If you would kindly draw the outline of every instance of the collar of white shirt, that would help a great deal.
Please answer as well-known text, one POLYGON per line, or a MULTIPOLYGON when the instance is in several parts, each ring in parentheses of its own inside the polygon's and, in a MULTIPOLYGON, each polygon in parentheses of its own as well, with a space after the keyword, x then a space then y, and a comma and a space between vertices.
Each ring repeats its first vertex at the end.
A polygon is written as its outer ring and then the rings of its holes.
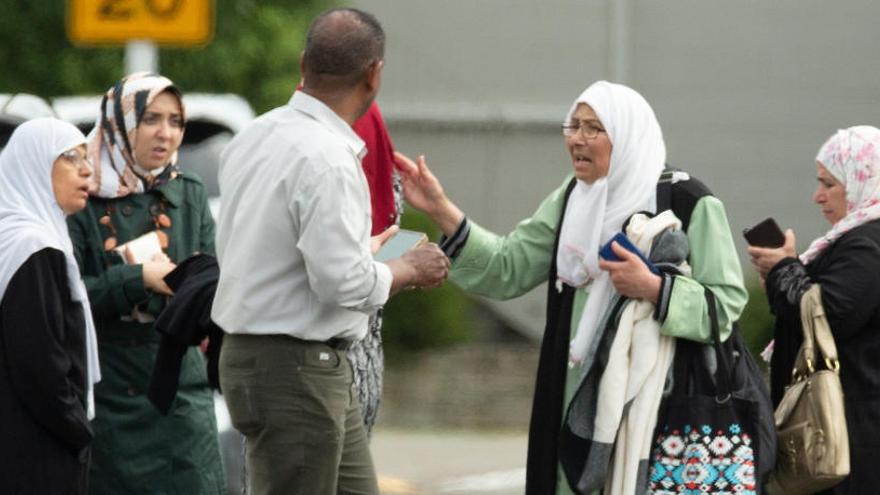
POLYGON ((298 111, 308 115, 324 125, 333 132, 341 137, 345 143, 359 159, 363 159, 367 152, 365 143, 354 131, 351 126, 329 107, 320 100, 300 90, 295 92, 290 99, 289 104, 298 111))

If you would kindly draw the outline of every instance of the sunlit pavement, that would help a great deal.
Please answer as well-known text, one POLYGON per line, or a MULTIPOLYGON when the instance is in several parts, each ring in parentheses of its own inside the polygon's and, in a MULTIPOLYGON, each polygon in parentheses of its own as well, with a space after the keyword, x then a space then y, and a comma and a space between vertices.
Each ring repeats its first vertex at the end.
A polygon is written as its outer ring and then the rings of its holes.
POLYGON ((378 428, 373 434, 371 448, 378 473, 381 492, 387 495, 437 495, 446 494, 505 495, 522 494, 524 490, 527 437, 524 432, 417 431, 378 428))

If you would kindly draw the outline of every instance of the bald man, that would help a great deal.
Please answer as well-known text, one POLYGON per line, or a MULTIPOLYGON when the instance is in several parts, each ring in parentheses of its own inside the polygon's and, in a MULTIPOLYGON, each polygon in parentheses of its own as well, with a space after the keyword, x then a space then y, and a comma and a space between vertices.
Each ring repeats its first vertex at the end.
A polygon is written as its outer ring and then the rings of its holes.
POLYGON ((390 295, 405 287, 436 287, 445 280, 450 262, 435 244, 419 247, 388 263, 374 262, 371 251, 371 212, 369 187, 360 164, 366 147, 350 126, 369 109, 380 87, 385 35, 374 16, 356 9, 334 9, 317 16, 310 25, 301 64, 304 85, 287 104, 259 117, 232 140, 221 156, 219 182, 223 201, 217 229, 217 251, 221 273, 211 317, 227 333, 220 356, 220 380, 234 426, 245 435, 249 493, 255 495, 283 493, 322 494, 373 494, 379 492, 357 396, 351 393, 352 373, 345 351, 367 333, 368 316, 384 305, 390 295))

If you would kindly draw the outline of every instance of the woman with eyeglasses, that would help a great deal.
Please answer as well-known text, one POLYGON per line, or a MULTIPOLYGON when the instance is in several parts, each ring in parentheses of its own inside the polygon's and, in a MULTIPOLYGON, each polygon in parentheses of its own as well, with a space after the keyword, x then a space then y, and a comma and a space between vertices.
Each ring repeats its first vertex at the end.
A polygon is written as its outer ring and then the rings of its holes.
POLYGON ((89 455, 94 433, 90 421, 94 416, 93 384, 100 379, 95 332, 86 291, 81 279, 64 219, 85 207, 92 170, 86 158, 85 138, 74 125, 50 118, 40 118, 23 123, 15 130, 0 157, 0 335, 0 451, 0 481, 3 493, 86 493, 89 455))
POLYGON ((177 155, 185 129, 185 111, 180 90, 166 77, 139 72, 119 80, 103 97, 96 126, 88 137, 88 153, 95 166, 96 188, 86 209, 70 218, 68 224, 79 265, 92 303, 102 361, 103 382, 96 388, 97 411, 90 483, 93 493, 126 494, 182 493, 223 494, 225 483, 220 455, 212 393, 208 385, 205 358, 197 347, 188 347, 182 361, 177 394, 165 416, 148 400, 147 393, 161 337, 153 323, 173 293, 162 279, 183 260, 197 253, 214 254, 214 223, 208 207, 206 189, 199 178, 178 168, 177 155))
MULTIPOLYGON (((652 303, 657 334, 705 342, 712 340, 704 287, 715 293, 722 338, 729 336, 731 323, 739 317, 747 298, 724 207, 703 185, 682 172, 664 173, 666 150, 660 127, 650 106, 641 95, 626 86, 600 81, 589 86, 574 102, 563 123, 564 142, 574 171, 538 207, 535 213, 506 236, 494 235, 469 218, 449 199, 421 156, 416 164, 401 154, 396 155, 408 203, 429 215, 445 234, 442 246, 452 260, 449 279, 470 292, 504 300, 522 295, 545 281, 549 281, 547 318, 539 362, 529 435, 526 494, 572 493, 559 463, 564 414, 583 375, 593 366, 596 347, 604 332, 603 320, 617 295, 652 303), (599 250, 637 212, 659 213, 670 205, 686 235, 690 274, 653 273, 638 257, 617 244, 611 248, 621 261, 599 260, 599 250), (663 174, 670 187, 671 204, 658 208, 658 182, 663 174)), ((645 466, 600 459, 599 488, 607 475, 606 493, 645 493, 645 486, 622 492, 609 486, 633 486, 647 475, 645 466)), ((646 461, 648 452, 639 450, 637 460, 646 461)), ((579 471, 568 478, 576 485, 579 471)), ((660 384, 666 374, 659 368, 660 384)))

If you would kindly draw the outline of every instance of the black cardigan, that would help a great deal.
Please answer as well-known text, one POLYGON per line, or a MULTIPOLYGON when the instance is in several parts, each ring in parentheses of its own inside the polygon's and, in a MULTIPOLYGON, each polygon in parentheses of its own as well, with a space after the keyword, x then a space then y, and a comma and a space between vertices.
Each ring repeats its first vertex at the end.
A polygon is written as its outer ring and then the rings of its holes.
POLYGON ((93 437, 93 430, 87 418, 85 404, 86 364, 85 331, 82 304, 71 300, 64 253, 55 249, 46 248, 32 255, 18 270, 9 282, 0 305, 0 477, 3 493, 84 493, 87 476, 89 446, 93 437))
POLYGON ((795 258, 789 258, 776 265, 768 275, 766 286, 768 300, 775 315, 775 347, 771 365, 771 391, 774 404, 778 403, 790 378, 795 356, 802 342, 802 331, 799 309, 800 296, 813 283, 820 283, 823 304, 838 351, 850 443, 851 475, 831 492, 858 494, 876 493, 880 484, 880 471, 874 458, 880 445, 880 219, 860 226, 846 233, 805 267, 795 258))
MULTIPOLYGON (((562 291, 556 291, 557 268, 555 263, 561 229, 557 227, 551 267, 548 278, 546 322, 539 358, 530 423, 527 460, 526 495, 548 495, 556 492, 560 449, 568 448, 560 439, 563 415, 564 396, 570 341, 570 331, 575 290, 566 284, 562 284, 562 291)), ((687 230, 692 212, 697 202, 712 192, 703 183, 692 177, 688 180, 672 183, 670 179, 672 172, 667 168, 657 186, 658 211, 671 209, 683 223, 683 230, 687 230)), ((567 202, 576 182, 573 178, 567 187, 557 226, 562 226, 567 202)))

